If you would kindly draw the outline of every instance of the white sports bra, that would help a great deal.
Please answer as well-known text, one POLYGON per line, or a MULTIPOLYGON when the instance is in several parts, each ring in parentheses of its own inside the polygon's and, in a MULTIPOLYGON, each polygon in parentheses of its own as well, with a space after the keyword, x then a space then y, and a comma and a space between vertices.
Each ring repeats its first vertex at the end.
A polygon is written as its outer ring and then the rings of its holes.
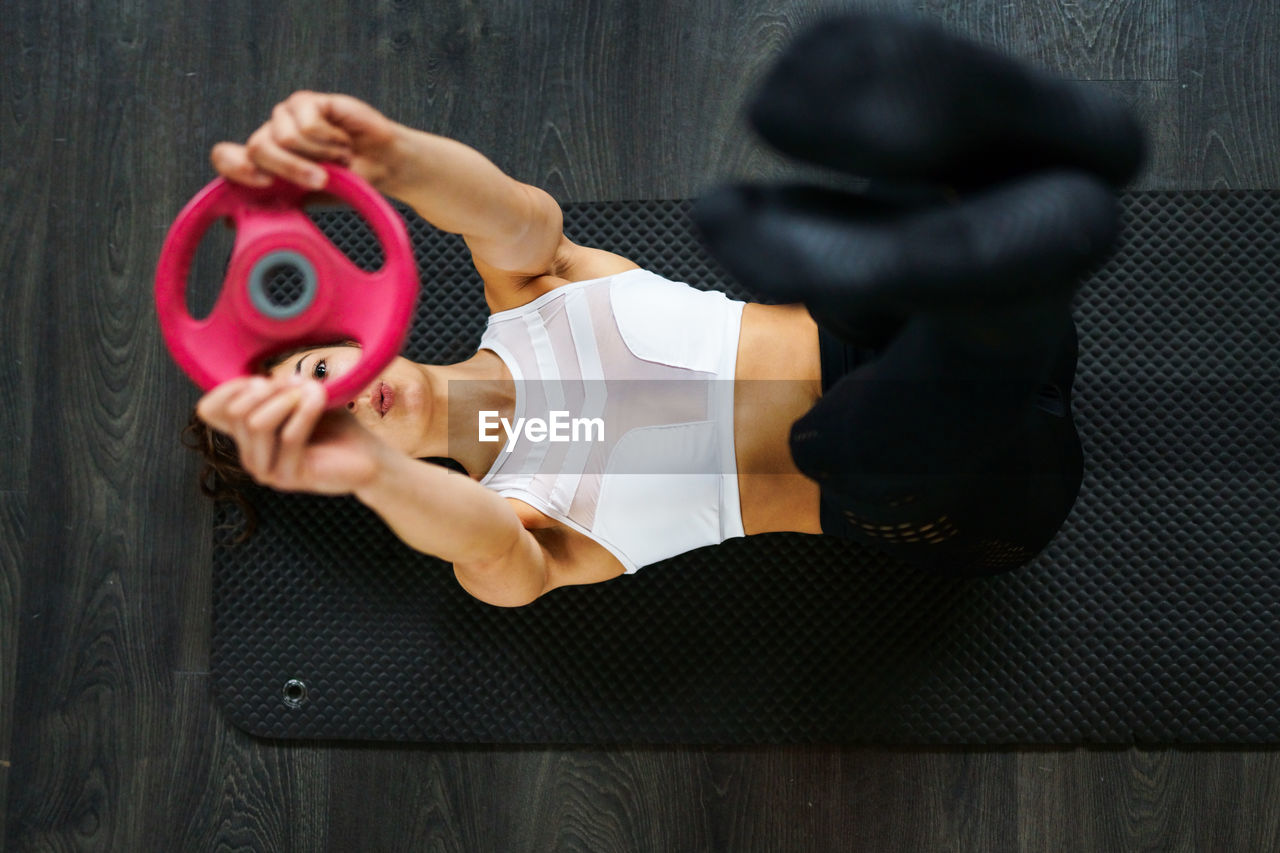
POLYGON ((627 573, 687 551, 743 535, 734 446, 733 383, 743 303, 636 269, 608 277, 566 284, 520 307, 491 315, 479 345, 501 357, 516 383, 516 401, 513 421, 501 425, 496 413, 481 413, 477 429, 504 448, 481 482, 505 497, 517 498, 601 544, 619 559, 627 573))

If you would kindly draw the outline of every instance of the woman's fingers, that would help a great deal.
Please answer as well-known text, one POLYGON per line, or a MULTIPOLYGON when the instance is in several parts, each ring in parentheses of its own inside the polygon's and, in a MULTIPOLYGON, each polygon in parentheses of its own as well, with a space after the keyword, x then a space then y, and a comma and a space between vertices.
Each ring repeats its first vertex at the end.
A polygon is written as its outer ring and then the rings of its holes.
POLYGON ((251 411, 241 419, 241 426, 235 437, 244 467, 256 480, 267 485, 283 485, 276 480, 275 471, 279 451, 281 427, 298 406, 303 396, 303 388, 297 384, 283 387, 278 383, 272 383, 273 387, 267 398, 256 402, 251 411))
POLYGON ((263 402, 279 391, 278 383, 264 377, 250 377, 240 389, 228 399, 224 407, 225 417, 234 426, 241 422, 263 402))
POLYGON ((266 172, 280 176, 292 182, 311 189, 322 189, 327 179, 327 175, 323 169, 312 160, 292 152, 275 139, 270 122, 257 131, 250 137, 246 146, 248 156, 256 167, 266 172))
POLYGON ((259 484, 287 490, 301 487, 305 478, 304 464, 307 448, 325 411, 327 397, 321 383, 291 376, 271 379, 261 376, 236 378, 223 383, 203 397, 197 405, 197 415, 211 427, 232 437, 235 441, 243 469, 259 484))
POLYGON ((274 476, 276 481, 286 485, 299 483, 303 481, 305 452, 318 423, 325 411, 326 395, 321 385, 316 382, 308 382, 300 387, 300 398, 298 404, 294 407, 279 433, 279 448, 274 464, 274 476))
POLYGON ((214 146, 210 155, 210 161, 218 173, 229 180, 250 186, 261 187, 269 185, 274 179, 273 175, 257 167, 249 157, 246 146, 228 142, 221 142, 214 146))
POLYGON ((328 177, 316 161, 333 161, 349 164, 352 154, 352 141, 347 132, 326 119, 323 110, 323 96, 312 93, 297 93, 275 107, 270 120, 251 136, 246 147, 247 159, 261 172, 274 174, 311 189, 321 189, 328 177))
POLYGON ((208 426, 221 430, 224 424, 221 415, 225 403, 238 389, 243 383, 238 380, 233 380, 219 385, 202 396, 196 406, 196 415, 208 426))
POLYGON ((265 187, 277 176, 313 190, 323 189, 328 176, 318 163, 335 162, 351 168, 357 161, 366 172, 394 136, 395 125, 370 106, 351 97, 303 91, 295 93, 274 108, 270 119, 251 135, 244 146, 226 142, 215 145, 209 156, 216 170, 229 180, 255 187, 265 187))
POLYGON ((259 175, 278 175, 294 183, 313 189, 321 189, 328 177, 317 161, 349 162, 352 154, 350 137, 344 131, 324 119, 314 96, 295 97, 274 107, 271 119, 251 135, 242 152, 234 148, 225 148, 221 156, 233 173, 248 176, 247 183, 258 185, 259 175))
POLYGON ((265 388, 269 381, 264 377, 239 377, 222 383, 204 395, 198 403, 196 410, 197 414, 206 424, 224 433, 231 434, 234 420, 228 408, 232 403, 243 395, 255 389, 265 388))
POLYGON ((269 126, 273 140, 286 150, 314 160, 336 160, 349 154, 350 148, 346 134, 324 121, 316 111, 314 102, 310 99, 298 101, 292 99, 275 106, 269 126))
POLYGON ((348 95, 338 94, 317 95, 313 102, 323 118, 329 123, 342 129, 355 147, 376 148, 391 143, 395 134, 395 123, 369 104, 348 95))
POLYGON ((352 139, 346 130, 327 119, 326 112, 326 97, 312 93, 298 93, 280 105, 288 115, 299 135, 318 150, 322 150, 335 157, 350 153, 352 146, 352 139))

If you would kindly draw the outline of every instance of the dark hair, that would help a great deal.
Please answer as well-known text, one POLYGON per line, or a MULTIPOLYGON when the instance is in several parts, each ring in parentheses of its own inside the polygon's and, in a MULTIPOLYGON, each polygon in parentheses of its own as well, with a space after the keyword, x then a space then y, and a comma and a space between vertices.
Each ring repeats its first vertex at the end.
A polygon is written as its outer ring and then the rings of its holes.
POLYGON ((181 439, 184 446, 200 452, 203 458, 198 478, 198 483, 201 493, 216 502, 224 501, 233 502, 245 517, 245 528, 232 543, 238 545, 248 540, 256 530, 258 521, 257 514, 245 495, 244 487, 253 481, 242 467, 237 448, 233 439, 208 427, 193 411, 188 424, 182 431, 181 439))

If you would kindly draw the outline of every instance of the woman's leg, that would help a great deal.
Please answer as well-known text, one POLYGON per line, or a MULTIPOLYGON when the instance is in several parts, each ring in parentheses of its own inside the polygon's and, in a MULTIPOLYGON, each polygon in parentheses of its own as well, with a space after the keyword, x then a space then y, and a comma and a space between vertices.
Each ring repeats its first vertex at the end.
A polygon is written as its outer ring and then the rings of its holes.
MULTIPOLYGON (((876 357, 842 378, 824 376, 825 396, 793 426, 791 448, 798 467, 822 486, 822 530, 872 545, 916 566, 955 575, 989 574, 1022 566, 1046 545, 1070 512, 1082 478, 1082 456, 1069 405, 1076 358, 1076 336, 1067 305, 1060 302, 984 311, 980 314, 915 315, 876 357)), ((828 336, 823 349, 839 346, 828 336)))
POLYGON ((786 51, 753 100, 749 112, 756 129, 785 154, 913 193, 852 193, 804 186, 724 188, 704 198, 693 212, 709 247, 726 268, 753 291, 778 301, 806 303, 814 317, 848 345, 883 350, 878 357, 835 383, 791 432, 796 465, 823 486, 823 530, 877 543, 913 562, 960 574, 1012 568, 1043 547, 1068 513, 1080 484, 1082 463, 1068 402, 1076 352, 1068 308, 1073 288, 1107 257, 1119 230, 1114 190, 1135 175, 1144 157, 1144 133, 1123 103, 1052 78, 922 22, 850 13, 821 22, 786 51), (1039 398, 1040 384, 1051 375, 1062 399, 1039 398), (958 189, 933 198, 920 187, 958 189))

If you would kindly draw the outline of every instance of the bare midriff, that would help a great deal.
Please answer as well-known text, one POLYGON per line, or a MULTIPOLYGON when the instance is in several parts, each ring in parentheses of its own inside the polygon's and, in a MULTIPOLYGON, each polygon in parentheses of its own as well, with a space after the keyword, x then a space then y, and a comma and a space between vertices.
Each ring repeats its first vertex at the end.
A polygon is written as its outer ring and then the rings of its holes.
POLYGON ((784 531, 819 533, 819 486, 796 468, 789 447, 790 427, 821 397, 821 372, 817 325, 802 304, 774 306, 748 302, 743 311, 736 362, 734 409, 734 437, 742 520, 746 535, 784 531))

